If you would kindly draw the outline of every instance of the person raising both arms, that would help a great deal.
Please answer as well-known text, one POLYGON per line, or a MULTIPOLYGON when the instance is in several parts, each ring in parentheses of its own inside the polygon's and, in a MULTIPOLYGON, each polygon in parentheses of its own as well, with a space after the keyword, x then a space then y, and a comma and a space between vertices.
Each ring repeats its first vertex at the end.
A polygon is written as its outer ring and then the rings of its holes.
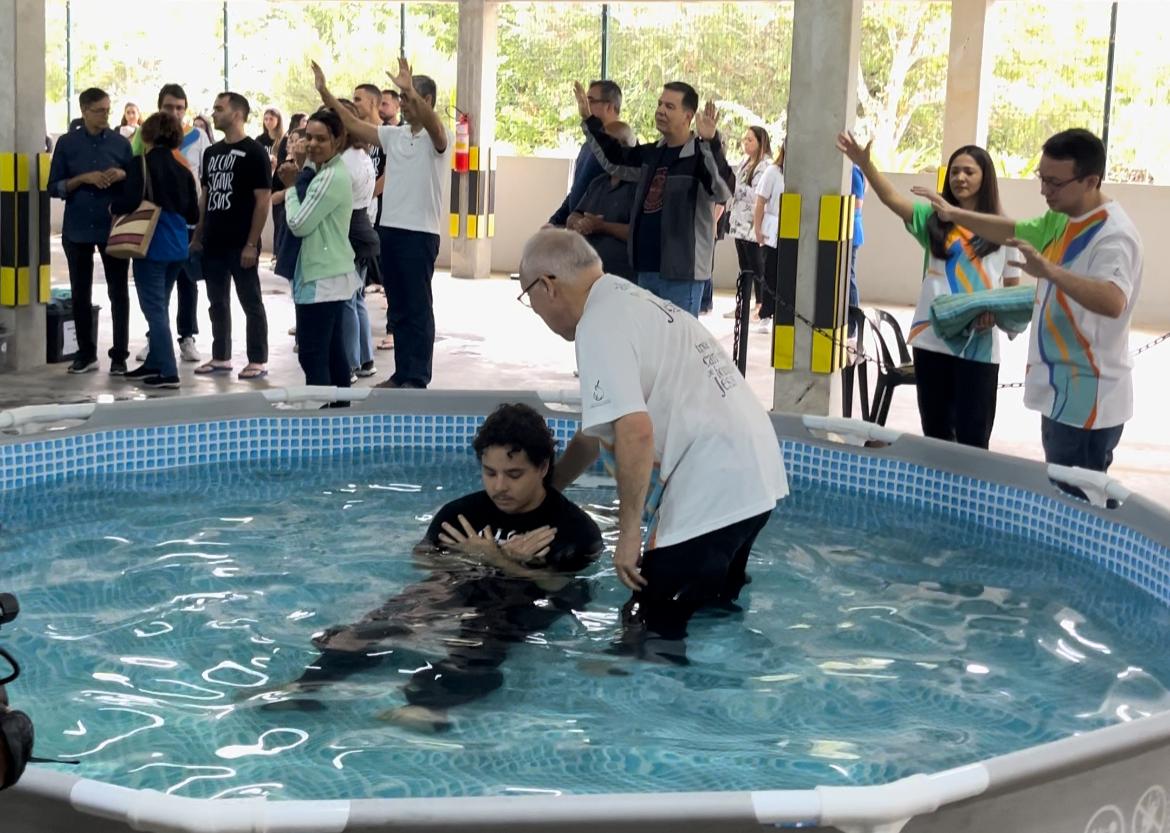
POLYGON ((839 134, 836 147, 860 169, 880 201, 900 218, 924 251, 924 269, 920 292, 908 340, 912 348, 921 425, 924 436, 987 449, 996 413, 999 364, 999 345, 992 315, 986 312, 975 322, 971 334, 945 339, 933 330, 929 313, 934 299, 948 294, 975 293, 1019 283, 1019 270, 1011 262, 1015 252, 951 219, 935 207, 937 203, 995 215, 1001 213, 998 185, 993 160, 985 150, 973 144, 959 148, 949 158, 944 189, 936 201, 916 202, 903 194, 876 168, 871 155, 872 142, 862 147, 849 131, 839 134))

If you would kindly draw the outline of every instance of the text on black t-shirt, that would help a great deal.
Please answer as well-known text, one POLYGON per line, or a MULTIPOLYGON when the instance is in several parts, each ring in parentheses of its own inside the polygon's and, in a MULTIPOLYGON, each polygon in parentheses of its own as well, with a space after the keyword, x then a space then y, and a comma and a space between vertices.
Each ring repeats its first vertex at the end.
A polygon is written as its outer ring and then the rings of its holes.
POLYGON ((207 196, 206 210, 203 229, 203 243, 205 248, 212 251, 225 252, 242 249, 247 241, 256 200, 254 191, 271 188, 271 164, 269 154, 253 139, 245 138, 236 144, 217 142, 206 151, 203 158, 202 186, 207 196))

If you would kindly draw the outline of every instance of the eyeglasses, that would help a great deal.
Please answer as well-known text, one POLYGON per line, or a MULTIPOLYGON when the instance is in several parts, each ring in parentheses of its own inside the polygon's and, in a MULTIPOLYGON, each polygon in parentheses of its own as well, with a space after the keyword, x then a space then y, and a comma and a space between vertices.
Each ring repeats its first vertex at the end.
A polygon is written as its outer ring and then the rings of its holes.
POLYGON ((1082 180, 1086 178, 1085 176, 1076 176, 1063 180, 1058 180, 1051 177, 1046 177, 1036 174, 1037 178, 1042 186, 1052 191, 1058 191, 1072 182, 1082 180))
POLYGON ((595 105, 608 103, 607 99, 588 96, 587 98, 589 105, 595 105))
POLYGON ((551 275, 538 275, 527 287, 523 288, 517 299, 521 304, 528 308, 532 309, 532 303, 530 294, 533 288, 541 282, 542 278, 547 278, 550 280, 555 280, 555 276, 551 275))

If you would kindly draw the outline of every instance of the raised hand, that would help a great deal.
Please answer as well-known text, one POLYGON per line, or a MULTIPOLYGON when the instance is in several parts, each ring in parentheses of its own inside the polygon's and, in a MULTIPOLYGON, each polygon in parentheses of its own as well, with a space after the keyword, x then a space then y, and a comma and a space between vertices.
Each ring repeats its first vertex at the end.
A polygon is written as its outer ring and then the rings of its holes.
POLYGON ((1034 246, 1024 240, 1014 238, 1007 240, 1007 245, 1016 248, 1023 260, 1009 261, 1009 265, 1019 268, 1031 276, 1039 278, 1050 278, 1051 261, 1047 260, 1034 246))
POLYGON ((854 136, 851 131, 843 131, 838 135, 835 146, 855 164, 864 169, 871 161, 872 139, 863 147, 854 136))
POLYGON ((717 126, 718 112, 713 101, 708 100, 702 112, 696 114, 696 127, 699 137, 708 141, 714 137, 717 131, 717 126))
POLYGON ((579 81, 574 81, 574 94, 577 102, 580 118, 584 120, 588 119, 591 114, 587 93, 585 89, 579 81))
POLYGON ((327 88, 325 76, 322 69, 315 61, 311 61, 311 66, 314 77, 314 86, 317 91, 322 94, 327 92, 327 88))
POLYGON ((280 165, 276 173, 281 182, 287 187, 293 187, 299 174, 299 170, 294 162, 286 161, 280 165))
POLYGON ((388 73, 391 80, 404 92, 413 92, 413 81, 411 68, 406 58, 400 56, 398 60, 398 69, 397 73, 388 73))
POLYGON ((954 218, 954 213, 958 208, 945 200, 937 191, 931 188, 920 186, 913 186, 910 191, 915 195, 925 200, 931 204, 940 220, 944 222, 951 222, 954 218))

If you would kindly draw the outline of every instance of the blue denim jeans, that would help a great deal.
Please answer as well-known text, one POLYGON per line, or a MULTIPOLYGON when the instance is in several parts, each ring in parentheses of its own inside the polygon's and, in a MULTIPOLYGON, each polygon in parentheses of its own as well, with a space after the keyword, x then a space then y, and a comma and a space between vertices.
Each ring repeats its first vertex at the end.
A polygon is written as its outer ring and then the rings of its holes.
POLYGON ((346 347, 346 352, 351 368, 356 370, 364 364, 373 361, 373 341, 366 303, 364 299, 364 287, 346 302, 346 310, 343 319, 343 335, 346 347))
POLYGON ((639 272, 637 276, 637 284, 642 288, 686 311, 696 318, 700 315, 701 305, 704 287, 704 281, 694 280, 686 281, 664 280, 659 273, 639 272))
POLYGON ((165 377, 178 375, 177 367, 169 320, 169 304, 170 294, 179 272, 184 265, 183 261, 167 262, 144 259, 134 259, 133 264, 135 286, 140 305, 148 327, 148 355, 144 364, 165 377))
POLYGON ((1106 472, 1113 461, 1113 453, 1123 433, 1124 425, 1098 429, 1085 429, 1064 424, 1042 415, 1041 437, 1047 463, 1106 472))

